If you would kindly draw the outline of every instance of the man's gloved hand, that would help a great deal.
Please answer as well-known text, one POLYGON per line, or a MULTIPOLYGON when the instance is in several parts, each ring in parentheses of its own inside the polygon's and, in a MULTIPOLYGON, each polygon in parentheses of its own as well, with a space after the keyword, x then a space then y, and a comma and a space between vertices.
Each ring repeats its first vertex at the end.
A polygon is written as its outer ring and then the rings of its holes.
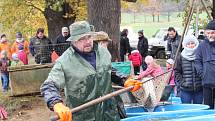
POLYGON ((54 112, 56 112, 60 118, 60 121, 72 121, 72 114, 70 109, 63 104, 61 103, 56 103, 53 108, 54 108, 54 112))
POLYGON ((133 86, 133 89, 132 87, 131 92, 135 92, 136 91, 141 88, 139 87, 142 87, 142 82, 140 82, 140 81, 129 78, 129 79, 126 80, 124 84, 124 87, 128 87, 133 86))

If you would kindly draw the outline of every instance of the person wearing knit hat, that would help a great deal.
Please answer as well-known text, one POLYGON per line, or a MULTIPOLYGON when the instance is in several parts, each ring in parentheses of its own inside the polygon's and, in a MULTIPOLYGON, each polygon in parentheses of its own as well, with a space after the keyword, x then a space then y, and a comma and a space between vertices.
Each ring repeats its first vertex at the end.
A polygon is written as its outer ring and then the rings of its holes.
POLYGON ((24 50, 24 47, 21 43, 18 48, 19 50, 17 54, 18 57, 20 61, 22 61, 24 65, 27 65, 28 63, 28 59, 27 55, 24 50))
POLYGON ((62 27, 61 34, 57 36, 56 41, 55 39, 55 44, 54 49, 57 55, 60 56, 70 47, 70 42, 66 41, 70 36, 70 35, 68 27, 62 27))
POLYGON ((14 67, 15 67, 19 66, 24 65, 22 61, 19 60, 21 59, 19 59, 17 54, 15 53, 12 54, 12 58, 11 65, 9 66, 14 67))
POLYGON ((182 43, 183 48, 184 48, 182 52, 181 53, 182 56, 188 60, 194 60, 195 58, 195 51, 197 48, 199 44, 199 42, 195 36, 193 35, 189 35, 185 36, 185 37, 182 43))
POLYGON ((139 30, 138 33, 138 34, 142 34, 143 36, 143 30, 139 30))
POLYGON ((132 52, 131 50, 131 55, 129 55, 129 60, 131 61, 134 68, 134 74, 137 75, 138 75, 138 74, 140 71, 140 67, 142 64, 142 57, 138 50, 133 50, 132 52))
POLYGON ((215 79, 213 75, 215 74, 215 55, 214 57, 215 49, 215 20, 211 20, 207 25, 205 29, 205 33, 206 37, 204 39, 199 45, 196 51, 195 56, 195 66, 197 73, 201 78, 202 79, 203 91, 203 103, 210 106, 210 109, 214 109, 214 102, 215 96, 214 98, 215 86, 215 79))
POLYGON ((14 61, 18 61, 19 60, 17 55, 18 54, 14 53, 12 54, 12 58, 14 61))
POLYGON ((17 32, 16 35, 16 41, 20 43, 21 42, 23 41, 22 33, 21 32, 17 32))
POLYGON ((139 38, 137 48, 139 51, 143 59, 141 60, 143 60, 141 66, 142 64, 142 69, 145 70, 146 70, 147 66, 144 60, 145 58, 148 54, 148 40, 144 35, 143 30, 139 30, 138 33, 138 37, 139 35, 138 40, 139 38))
POLYGON ((66 33, 67 35, 69 32, 69 31, 68 27, 62 27, 62 34, 66 33))
POLYGON ((205 29, 206 30, 215 30, 215 20, 213 20, 209 22, 205 29))
POLYGON ((15 36, 16 36, 16 42, 15 40, 11 47, 11 53, 18 53, 19 49, 18 48, 21 43, 24 47, 24 50, 26 54, 29 54, 29 42, 24 40, 23 35, 21 32, 17 32, 15 36))
POLYGON ((177 95, 177 90, 175 84, 175 78, 174 80, 175 75, 173 69, 174 64, 174 60, 172 59, 167 59, 166 64, 166 69, 169 71, 173 70, 172 71, 172 73, 169 81, 169 85, 173 88, 174 94, 176 97, 177 95))
POLYGON ((182 103, 189 103, 198 104, 202 104, 203 100, 202 81, 202 80, 199 75, 196 71, 195 66, 194 67, 195 63, 194 62, 196 58, 196 49, 198 48, 199 42, 195 36, 193 35, 186 35, 182 43, 184 49, 183 50, 177 60, 175 71, 175 78, 179 85, 181 98, 182 103))
POLYGON ((153 64, 154 60, 152 56, 146 56, 145 61, 147 65, 149 65, 153 64))
POLYGON ((172 59, 168 59, 166 62, 171 65, 175 64, 174 63, 174 60, 172 59))
POLYGON ((156 63, 156 62, 153 58, 152 56, 146 56, 145 61, 147 65, 147 69, 146 70, 141 72, 139 76, 136 78, 141 79, 149 75, 153 77, 155 77, 163 73, 163 71, 160 66, 160 65, 156 63))
POLYGON ((215 20, 213 20, 209 22, 205 29, 205 34, 209 41, 210 42, 211 42, 215 41, 215 20))

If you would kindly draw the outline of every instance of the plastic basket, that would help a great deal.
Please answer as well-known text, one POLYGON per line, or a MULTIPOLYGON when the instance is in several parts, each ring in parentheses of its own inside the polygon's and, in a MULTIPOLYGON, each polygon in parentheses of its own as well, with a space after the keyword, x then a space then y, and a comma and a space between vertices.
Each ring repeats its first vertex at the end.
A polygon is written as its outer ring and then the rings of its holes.
POLYGON ((116 69, 120 72, 124 74, 129 75, 131 74, 131 62, 129 61, 125 62, 112 62, 112 67, 116 69))

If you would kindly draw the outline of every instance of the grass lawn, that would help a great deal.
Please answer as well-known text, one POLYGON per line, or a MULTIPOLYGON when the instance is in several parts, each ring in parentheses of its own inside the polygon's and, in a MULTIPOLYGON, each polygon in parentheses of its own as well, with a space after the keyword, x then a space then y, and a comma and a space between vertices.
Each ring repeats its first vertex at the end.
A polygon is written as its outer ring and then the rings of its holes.
POLYGON ((153 22, 153 20, 152 15, 148 14, 136 14, 135 20, 135 24, 134 21, 134 15, 132 12, 131 14, 127 13, 122 13, 121 16, 121 26, 130 26, 132 27, 134 32, 137 33, 139 29, 140 30, 143 29, 145 33, 145 36, 149 38, 152 37, 159 28, 167 28, 171 26, 183 29, 182 24, 182 18, 176 16, 180 13, 172 13, 172 15, 170 17, 170 22, 168 22, 168 20, 167 15, 161 15, 160 18, 160 22, 157 22, 157 16, 155 16, 155 22, 153 22))
MULTIPOLYGON (((134 32, 137 33, 139 29, 140 30, 143 29, 146 37, 151 38, 159 28, 167 28, 171 26, 173 27, 180 28, 182 33, 183 29, 182 22, 183 21, 182 17, 178 17, 179 14, 183 14, 178 12, 172 12, 170 16, 170 22, 168 22, 168 18, 166 14, 161 14, 159 18, 160 22, 157 22, 157 16, 155 16, 155 22, 153 22, 153 18, 152 15, 148 14, 140 14, 136 13, 135 16, 135 21, 134 18, 134 13, 121 13, 121 26, 128 26, 132 27, 134 32)), ((202 13, 201 15, 200 13, 200 18, 203 19, 207 17, 206 13, 202 13)), ((194 19, 193 21, 196 19, 192 18, 194 19)))

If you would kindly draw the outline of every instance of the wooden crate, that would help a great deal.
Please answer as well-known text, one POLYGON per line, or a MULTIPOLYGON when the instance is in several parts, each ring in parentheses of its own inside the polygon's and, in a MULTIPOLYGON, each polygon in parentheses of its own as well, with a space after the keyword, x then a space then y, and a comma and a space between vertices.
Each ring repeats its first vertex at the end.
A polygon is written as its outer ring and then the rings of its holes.
POLYGON ((9 70, 10 85, 11 91, 11 95, 13 96, 24 95, 33 93, 38 92, 40 91, 40 87, 42 83, 46 80, 51 69, 53 65, 52 64, 48 64, 46 65, 26 65, 18 67, 10 67, 9 70))

